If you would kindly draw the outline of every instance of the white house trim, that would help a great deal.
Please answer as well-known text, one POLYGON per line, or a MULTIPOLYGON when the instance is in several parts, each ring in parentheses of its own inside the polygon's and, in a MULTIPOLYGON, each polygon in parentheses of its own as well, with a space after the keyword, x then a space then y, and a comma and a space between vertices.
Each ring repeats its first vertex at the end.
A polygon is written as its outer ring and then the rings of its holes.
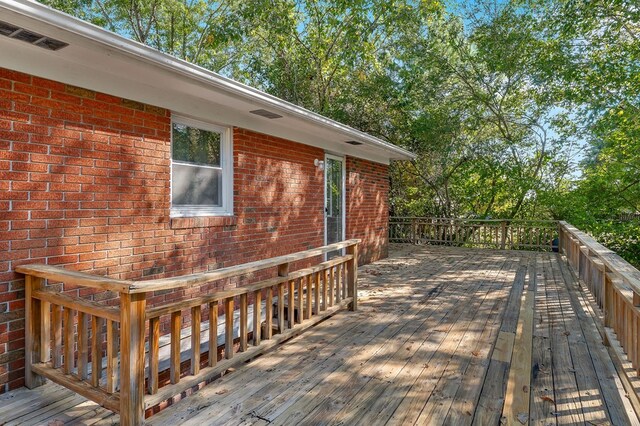
POLYGON ((1 66, 34 75, 166 108, 181 114, 232 126, 237 126, 319 147, 329 151, 387 164, 391 159, 407 160, 415 158, 414 154, 387 142, 243 84, 171 56, 30 0, 3 0, 0 4, 0 19, 19 26, 67 42, 69 46, 54 52, 5 37, 0 37, 0 49, 3 59, 1 66), (262 108, 280 114, 283 118, 271 120, 252 114, 248 111, 262 108), (358 146, 345 144, 349 139, 363 143, 358 146))

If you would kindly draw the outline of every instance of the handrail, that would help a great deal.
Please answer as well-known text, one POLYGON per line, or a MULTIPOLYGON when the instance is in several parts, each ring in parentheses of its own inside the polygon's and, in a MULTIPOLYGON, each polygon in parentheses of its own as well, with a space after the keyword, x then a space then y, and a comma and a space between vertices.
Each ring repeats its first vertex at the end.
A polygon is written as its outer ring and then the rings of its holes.
POLYGON ((15 271, 25 274, 25 385, 30 388, 39 386, 48 378, 119 414, 121 425, 137 425, 143 423, 146 410, 262 353, 319 322, 341 309, 357 310, 358 239, 352 239, 317 248, 197 274, 144 281, 120 280, 52 266, 36 264, 18 266, 15 271), (167 301, 148 306, 147 296, 157 295, 156 291, 163 290, 183 295, 186 288, 208 284, 228 278, 245 276, 263 270, 257 277, 259 281, 231 289, 200 290, 198 297, 167 301), (118 296, 118 305, 102 303, 68 293, 62 293, 47 285, 48 281, 113 292, 118 296), (184 355, 183 322, 191 328, 190 356, 184 355), (163 356, 160 341, 161 323, 169 329, 170 341, 163 356), (318 257, 326 253, 334 253, 329 260, 323 261, 318 257), (201 324, 208 324, 209 330, 202 334, 201 324), (295 262, 307 259, 309 266, 295 262), (224 355, 218 363, 221 347, 224 355), (302 269, 289 270, 296 264, 302 269))
POLYGON ((558 221, 546 220, 490 219, 457 218, 414 217, 391 217, 389 221, 389 242, 446 245, 468 247, 480 247, 500 249, 531 250, 539 250, 550 251, 555 249, 554 242, 557 232, 558 221))
POLYGON ((638 342, 638 330, 640 330, 640 272, 616 253, 599 243, 592 237, 562 220, 559 224, 559 252, 566 256, 566 261, 580 281, 592 295, 595 302, 602 313, 603 323, 598 325, 598 329, 609 352, 635 411, 640 414, 640 397, 636 391, 633 380, 629 377, 628 368, 625 364, 630 363, 636 374, 640 376, 640 346, 638 342))
POLYGON ((114 291, 122 293, 127 293, 133 281, 123 280, 70 270, 55 266, 40 264, 24 264, 16 267, 15 271, 22 274, 80 286, 84 286, 103 290, 114 291))
POLYGON ((235 276, 242 275, 275 266, 325 254, 333 251, 340 250, 360 242, 360 239, 351 239, 317 248, 298 252, 267 259, 221 268, 214 271, 193 274, 176 277, 139 281, 123 280, 70 270, 54 266, 41 264, 27 264, 16 267, 16 272, 41 278, 77 285, 130 294, 172 289, 184 288, 235 276))
POLYGON ((523 223, 540 223, 557 224, 558 220, 546 219, 492 219, 470 218, 447 218, 431 216, 392 216, 391 219, 400 219, 398 220, 406 219, 408 220, 413 219, 417 219, 434 220, 446 222, 446 221, 453 222, 491 222, 498 223, 502 222, 523 223))
POLYGON ((183 302, 176 302, 169 304, 147 309, 146 317, 149 319, 168 314, 175 310, 175 306, 179 306, 183 309, 191 308, 193 306, 200 305, 214 301, 249 294, 262 289, 284 283, 291 280, 295 280, 306 276, 313 273, 319 272, 328 267, 336 265, 353 259, 353 255, 346 255, 336 259, 333 259, 315 266, 292 272, 285 276, 281 276, 271 279, 266 280, 253 284, 232 289, 215 291, 203 297, 188 299, 183 302))
POLYGON ((597 256, 613 273, 617 275, 638 294, 640 294, 640 271, 613 251, 604 246, 596 241, 593 237, 564 221, 559 221, 560 226, 578 240, 582 245, 586 246, 589 252, 597 256))
POLYGON ((358 239, 351 239, 318 248, 303 251, 295 253, 247 263, 240 265, 221 268, 211 272, 201 273, 169 278, 135 282, 134 281, 127 291, 132 294, 136 293, 172 289, 184 288, 234 276, 247 274, 253 272, 286 263, 290 263, 308 258, 322 255, 333 251, 340 250, 360 242, 358 239))

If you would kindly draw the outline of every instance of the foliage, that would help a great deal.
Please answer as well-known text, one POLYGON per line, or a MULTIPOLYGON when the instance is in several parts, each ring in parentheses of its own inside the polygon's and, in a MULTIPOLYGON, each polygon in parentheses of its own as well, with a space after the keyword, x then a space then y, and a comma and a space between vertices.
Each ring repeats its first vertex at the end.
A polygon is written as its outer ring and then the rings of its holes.
POLYGON ((448 16, 431 27, 431 37, 426 42, 425 55, 416 55, 415 67, 407 70, 407 74, 425 77, 413 87, 428 87, 430 91, 413 94, 416 109, 420 111, 419 117, 412 122, 410 148, 421 155, 416 162, 398 166, 414 177, 403 180, 401 200, 415 195, 420 203, 404 203, 399 209, 411 214, 444 216, 501 217, 507 218, 545 216, 545 211, 538 206, 538 194, 561 181, 569 166, 562 154, 571 137, 553 135, 550 131, 565 115, 556 109, 554 95, 539 77, 539 59, 549 47, 547 41, 541 39, 534 20, 521 14, 515 6, 494 10, 469 11, 466 28, 460 18, 448 16), (408 185, 416 187, 408 194, 408 185))
POLYGON ((481 218, 564 219, 589 231, 631 259, 638 260, 637 225, 612 222, 620 213, 640 212, 640 8, 634 0, 591 1, 587 0, 436 1, 432 0, 257 0, 246 2, 239 0, 44 0, 48 4, 173 55, 224 74, 418 153, 416 161, 391 164, 391 214, 481 218))
POLYGON ((582 224, 582 229, 590 234, 602 244, 608 248, 614 251, 637 268, 640 268, 640 221, 630 221, 626 222, 622 221, 609 220, 607 221, 595 221, 582 224))
POLYGON ((251 9, 239 0, 41 0, 46 4, 87 20, 105 28, 172 55, 215 71, 219 71, 231 66, 235 58, 241 54, 243 34, 252 21, 251 9))

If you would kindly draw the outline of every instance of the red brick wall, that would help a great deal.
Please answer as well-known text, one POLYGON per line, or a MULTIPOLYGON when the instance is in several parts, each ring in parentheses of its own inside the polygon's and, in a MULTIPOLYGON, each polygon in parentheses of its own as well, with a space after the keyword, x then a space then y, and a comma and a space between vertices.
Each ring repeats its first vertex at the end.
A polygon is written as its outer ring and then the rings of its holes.
POLYGON ((389 212, 388 197, 389 189, 388 166, 352 157, 347 157, 346 166, 347 179, 346 184, 346 205, 347 215, 346 238, 361 238, 362 242, 359 249, 360 256, 359 260, 360 264, 372 262, 388 256, 388 216, 389 212))
MULTIPOLYGON (((23 385, 24 311, 23 279, 12 271, 18 264, 45 263, 127 279, 137 279, 186 274, 302 250, 323 245, 323 173, 313 165, 313 159, 323 157, 323 150, 240 129, 234 129, 235 217, 229 218, 170 219, 170 114, 166 110, 6 70, 0 69, 0 393, 23 385)), ((106 300, 115 295, 102 293, 93 295, 93 299, 106 300)), ((151 302, 157 303, 170 295, 157 294, 151 302)))

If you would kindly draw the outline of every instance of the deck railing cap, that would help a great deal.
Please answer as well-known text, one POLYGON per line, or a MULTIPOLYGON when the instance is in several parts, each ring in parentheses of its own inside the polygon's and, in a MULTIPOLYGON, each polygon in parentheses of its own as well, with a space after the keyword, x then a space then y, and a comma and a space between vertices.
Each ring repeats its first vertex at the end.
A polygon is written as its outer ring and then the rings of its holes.
POLYGON ((174 277, 140 281, 123 280, 82 272, 65 269, 57 266, 41 264, 29 264, 16 267, 16 272, 57 281, 107 290, 130 294, 187 287, 201 284, 233 276, 241 275, 286 263, 293 262, 307 258, 322 255, 329 252, 346 248, 360 243, 361 239, 351 239, 312 249, 218 269, 213 271, 174 277))
POLYGON ((614 251, 597 242, 593 237, 565 221, 560 221, 559 224, 563 228, 581 244, 587 247, 590 253, 594 255, 603 262, 606 267, 612 272, 616 274, 638 294, 640 294, 640 271, 621 257, 614 251))

